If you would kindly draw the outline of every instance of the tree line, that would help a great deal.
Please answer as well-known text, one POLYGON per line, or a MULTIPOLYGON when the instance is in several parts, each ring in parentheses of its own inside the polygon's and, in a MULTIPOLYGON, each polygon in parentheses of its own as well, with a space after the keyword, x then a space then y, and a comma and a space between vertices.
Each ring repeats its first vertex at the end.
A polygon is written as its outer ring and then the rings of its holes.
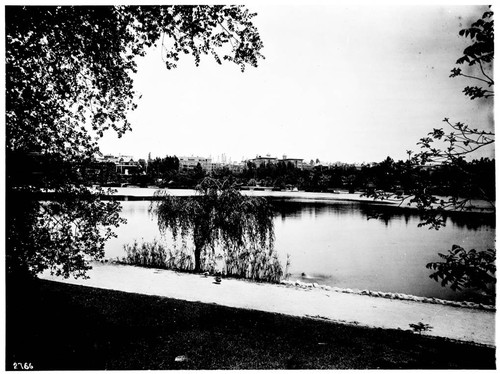
POLYGON ((115 163, 90 163, 83 168, 84 178, 88 184, 95 184, 112 187, 127 184, 143 187, 152 186, 174 188, 194 188, 208 175, 219 180, 230 178, 239 186, 252 186, 271 187, 277 190, 296 189, 313 192, 333 192, 337 190, 347 190, 352 193, 356 191, 371 191, 378 190, 403 194, 409 194, 419 186, 424 185, 435 195, 450 196, 458 193, 462 197, 466 195, 472 198, 487 197, 493 201, 495 197, 495 160, 486 158, 435 165, 416 166, 411 160, 396 161, 389 157, 378 163, 356 166, 347 164, 332 166, 318 166, 308 169, 299 168, 292 163, 277 162, 258 165, 250 161, 239 171, 232 170, 228 167, 222 167, 207 173, 199 164, 191 170, 183 170, 179 168, 179 160, 175 155, 152 159, 148 162, 142 160, 126 175, 116 167, 115 163))

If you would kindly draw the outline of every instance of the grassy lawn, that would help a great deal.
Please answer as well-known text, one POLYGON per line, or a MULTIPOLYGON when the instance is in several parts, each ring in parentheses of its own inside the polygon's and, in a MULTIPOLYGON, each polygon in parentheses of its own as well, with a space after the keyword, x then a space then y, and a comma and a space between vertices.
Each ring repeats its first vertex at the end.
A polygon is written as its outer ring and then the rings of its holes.
POLYGON ((166 369, 348 369, 403 368, 408 369, 437 368, 469 369, 478 368, 495 369, 495 349, 421 336, 405 331, 363 328, 257 311, 252 311, 192 302, 70 285, 46 281, 38 281, 26 291, 7 292, 6 370, 13 370, 14 363, 31 363, 35 370, 166 369), (186 361, 176 361, 177 356, 186 356, 186 361))

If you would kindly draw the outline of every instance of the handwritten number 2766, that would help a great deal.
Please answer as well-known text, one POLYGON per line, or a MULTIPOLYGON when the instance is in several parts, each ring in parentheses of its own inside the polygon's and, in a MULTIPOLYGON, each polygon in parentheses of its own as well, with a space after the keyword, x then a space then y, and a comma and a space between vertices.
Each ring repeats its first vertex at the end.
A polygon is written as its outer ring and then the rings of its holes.
POLYGON ((30 363, 20 363, 14 362, 13 365, 14 370, 31 370, 33 369, 33 365, 30 363))

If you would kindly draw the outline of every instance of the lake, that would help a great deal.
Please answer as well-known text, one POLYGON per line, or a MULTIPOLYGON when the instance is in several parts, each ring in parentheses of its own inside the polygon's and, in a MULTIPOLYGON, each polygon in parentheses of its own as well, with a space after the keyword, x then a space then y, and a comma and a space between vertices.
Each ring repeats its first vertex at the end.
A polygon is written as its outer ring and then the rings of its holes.
MULTIPOLYGON (((447 219, 446 227, 439 230, 430 230, 426 227, 418 227, 419 217, 414 211, 391 206, 378 205, 363 201, 347 201, 326 199, 335 195, 307 193, 302 192, 285 199, 287 195, 278 194, 271 200, 275 209, 275 247, 284 266, 289 253, 291 264, 289 270, 290 278, 337 287, 401 293, 454 300, 464 299, 465 295, 452 291, 429 278, 430 271, 424 267, 429 262, 440 260, 438 253, 446 253, 455 243, 467 249, 484 250, 495 246, 495 226, 494 217, 490 215, 458 215, 447 219), (375 213, 382 213, 383 219, 369 219, 375 213)), ((106 245, 106 258, 124 257, 123 245, 135 241, 161 239, 155 218, 148 214, 149 201, 122 201, 122 215, 128 222, 116 230, 118 237, 110 240, 106 245)), ((187 195, 187 191, 178 191, 174 194, 187 195)))

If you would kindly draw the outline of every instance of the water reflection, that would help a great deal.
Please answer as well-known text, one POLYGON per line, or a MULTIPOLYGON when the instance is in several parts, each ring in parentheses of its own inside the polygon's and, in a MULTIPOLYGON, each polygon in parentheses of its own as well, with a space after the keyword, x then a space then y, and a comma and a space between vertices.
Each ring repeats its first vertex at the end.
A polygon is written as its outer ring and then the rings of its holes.
MULTIPOLYGON (((282 263, 286 264, 286 255, 290 253, 291 263, 289 270, 293 278, 339 287, 404 293, 422 296, 452 299, 459 299, 464 296, 442 287, 428 277, 431 271, 424 267, 429 262, 440 260, 438 253, 446 253, 454 243, 468 249, 483 250, 494 247, 495 235, 495 218, 484 215, 455 215, 447 217, 447 226, 437 231, 416 227, 421 220, 415 212, 394 207, 355 202, 271 199, 275 212, 275 247, 280 256, 282 263), (382 215, 384 219, 368 219, 376 213, 382 215)), ((124 201, 122 215, 128 222, 117 230, 118 237, 107 243, 106 252, 108 257, 123 257, 123 245, 134 241, 160 239, 156 220, 148 214, 149 201, 124 201)))
MULTIPOLYGON (((392 220, 403 220, 408 225, 411 221, 420 220, 418 212, 413 209, 406 209, 391 205, 375 204, 364 202, 332 201, 328 202, 324 201, 313 201, 304 199, 300 200, 296 199, 269 199, 274 209, 276 216, 281 218, 281 220, 292 219, 300 219, 304 214, 317 216, 324 215, 357 215, 361 214, 365 219, 378 219, 388 227, 392 220)), ((496 227, 495 214, 471 213, 457 213, 449 212, 444 218, 446 224, 450 224, 459 228, 470 230, 477 230, 483 227, 492 228, 496 227)))

